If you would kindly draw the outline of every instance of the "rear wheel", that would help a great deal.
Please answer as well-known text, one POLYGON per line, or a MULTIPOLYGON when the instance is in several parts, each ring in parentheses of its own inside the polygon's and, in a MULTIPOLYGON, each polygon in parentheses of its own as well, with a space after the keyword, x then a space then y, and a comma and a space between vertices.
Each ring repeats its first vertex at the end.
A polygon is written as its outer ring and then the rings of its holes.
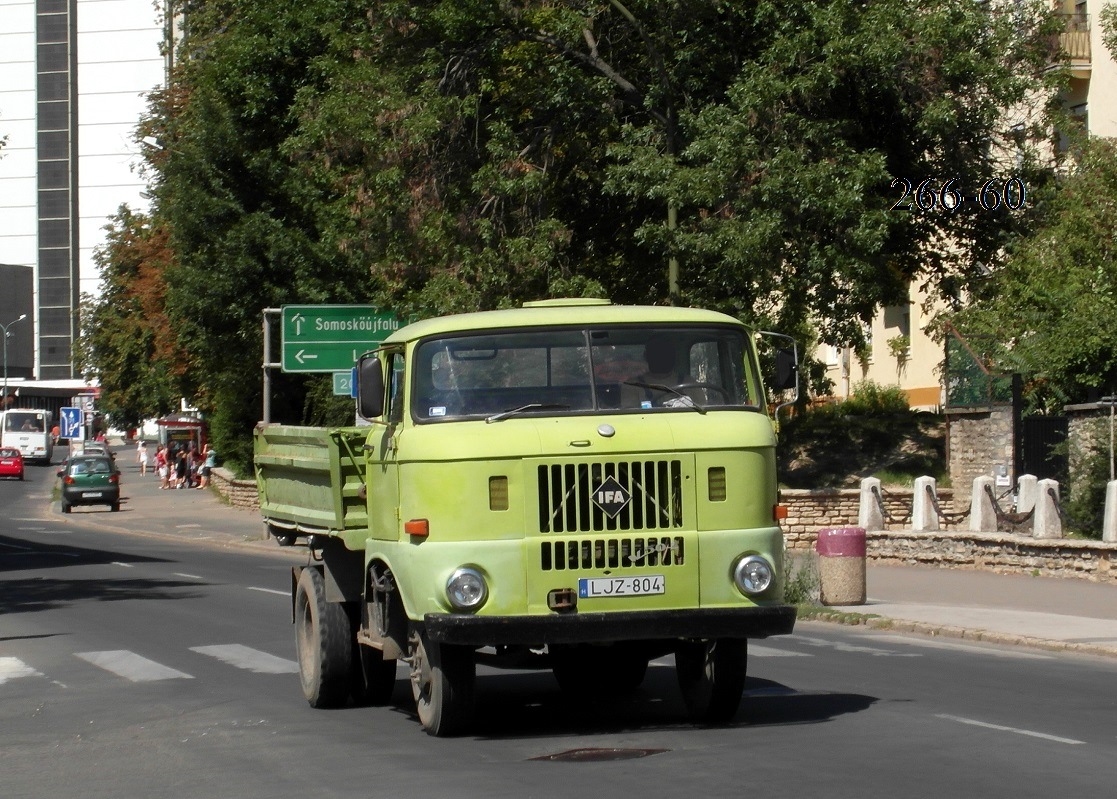
POLYGON ((300 678, 304 695, 311 706, 317 708, 339 707, 345 703, 350 693, 350 677, 352 661, 350 621, 341 603, 326 602, 324 595, 324 582, 321 574, 316 568, 304 568, 296 586, 295 609, 296 639, 300 678))
POLYGON ((71 506, 69 503, 63 502, 61 505, 62 512, 67 514, 71 512, 71 506))
POLYGON ((473 650, 466 647, 443 645, 430 642, 423 633, 413 632, 409 640, 409 648, 411 664, 410 680, 420 722, 427 733, 434 736, 443 737, 461 734, 467 728, 472 716, 475 679, 475 660, 473 650))
POLYGON ((680 644, 676 651, 676 668, 678 681, 689 716, 694 723, 715 724, 728 722, 735 716, 739 708, 745 683, 747 667, 747 639, 720 639, 713 641, 687 641, 680 644))
POLYGON ((111 511, 114 512, 119 512, 121 507, 119 502, 116 502, 111 504, 111 511))

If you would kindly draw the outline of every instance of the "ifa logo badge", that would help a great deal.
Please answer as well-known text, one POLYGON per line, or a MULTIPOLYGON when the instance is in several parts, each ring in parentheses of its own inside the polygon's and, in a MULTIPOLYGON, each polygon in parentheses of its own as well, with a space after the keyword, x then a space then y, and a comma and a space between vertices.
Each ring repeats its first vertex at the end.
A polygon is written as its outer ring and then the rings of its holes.
POLYGON ((615 516, 628 505, 631 499, 630 493, 613 478, 609 476, 593 493, 593 501, 599 507, 611 518, 615 516))

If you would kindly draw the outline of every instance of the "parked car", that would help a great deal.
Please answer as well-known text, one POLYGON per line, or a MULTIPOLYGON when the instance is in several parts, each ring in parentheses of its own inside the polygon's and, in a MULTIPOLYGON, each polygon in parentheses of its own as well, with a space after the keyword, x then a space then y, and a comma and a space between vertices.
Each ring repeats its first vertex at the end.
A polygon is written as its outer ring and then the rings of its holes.
POLYGON ((24 480, 24 460, 19 449, 6 447, 0 449, 0 477, 18 477, 19 480, 24 480))
POLYGON ((120 473, 111 457, 104 455, 83 455, 71 459, 57 472, 62 481, 62 512, 69 513, 73 505, 109 505, 114 512, 120 510, 120 473))

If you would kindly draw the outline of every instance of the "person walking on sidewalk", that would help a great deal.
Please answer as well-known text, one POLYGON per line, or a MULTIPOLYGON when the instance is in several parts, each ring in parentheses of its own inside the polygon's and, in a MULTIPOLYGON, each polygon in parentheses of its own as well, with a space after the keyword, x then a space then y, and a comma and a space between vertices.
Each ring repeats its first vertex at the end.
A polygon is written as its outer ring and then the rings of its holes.
POLYGON ((137 460, 139 464, 140 472, 141 476, 146 476, 147 469, 149 460, 148 455, 148 450, 146 441, 141 438, 137 445, 137 460))

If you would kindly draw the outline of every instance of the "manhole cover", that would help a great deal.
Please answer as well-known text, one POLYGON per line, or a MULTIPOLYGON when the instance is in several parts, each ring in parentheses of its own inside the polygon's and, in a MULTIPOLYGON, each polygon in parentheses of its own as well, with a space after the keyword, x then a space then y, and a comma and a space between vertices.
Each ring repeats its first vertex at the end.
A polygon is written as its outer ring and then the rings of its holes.
POLYGON ((597 748, 579 748, 553 754, 530 758, 534 761, 594 762, 624 760, 640 758, 671 751, 667 749, 597 748))

